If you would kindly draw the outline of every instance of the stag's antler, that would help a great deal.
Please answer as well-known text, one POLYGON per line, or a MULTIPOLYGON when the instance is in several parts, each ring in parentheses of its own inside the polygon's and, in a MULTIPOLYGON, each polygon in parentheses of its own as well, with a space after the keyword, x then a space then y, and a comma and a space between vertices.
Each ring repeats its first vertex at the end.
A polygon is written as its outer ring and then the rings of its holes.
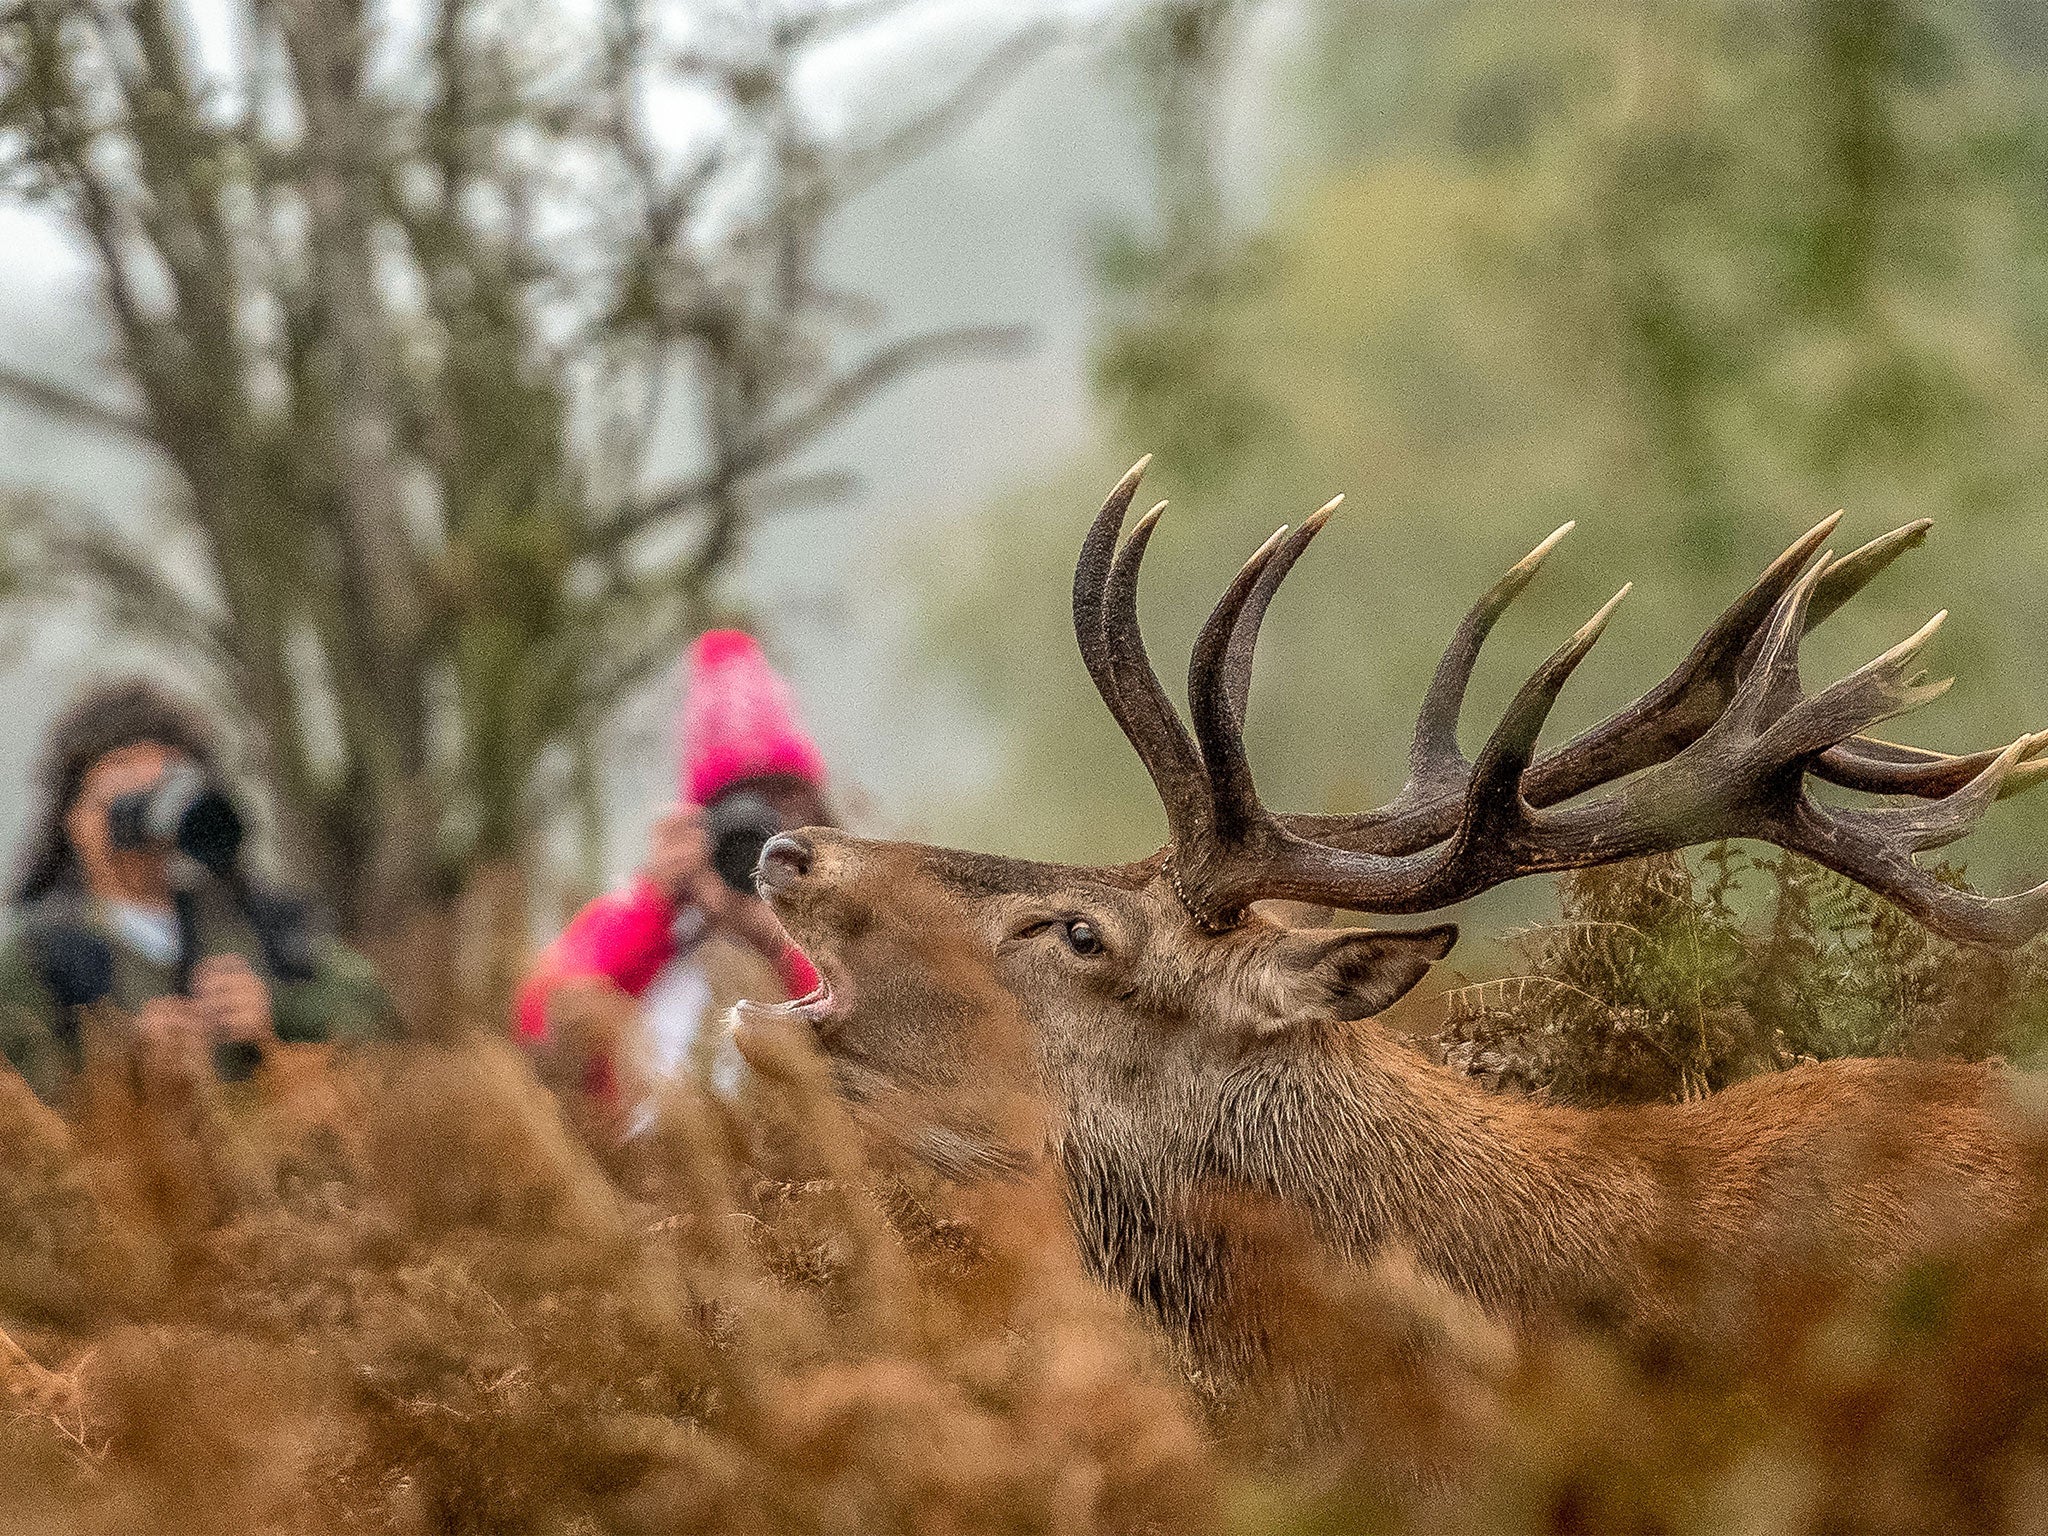
POLYGON ((1189 674, 1191 737, 1148 662, 1135 602, 1140 564, 1164 502, 1118 540, 1147 459, 1125 476, 1095 518, 1075 573, 1075 628, 1088 671, 1160 791, 1172 836, 1163 864, 1182 900, 1205 926, 1229 927, 1253 899, 1283 897, 1369 912, 1420 912, 1451 904, 1523 874, 1579 868, 1731 837, 1754 837, 1801 853, 1889 897, 1936 931, 1963 942, 2017 943, 2048 927, 2048 883, 2017 896, 1991 899, 1951 887, 1913 862, 1912 854, 1960 838, 1995 800, 2048 775, 2048 733, 2025 736, 2001 751, 1951 756, 1874 740, 1859 732, 1935 698, 1949 683, 1921 685, 1912 665, 1944 617, 1817 695, 1805 695, 1798 677, 1799 640, 1926 534, 1928 522, 1911 523, 1837 560, 1817 552, 1841 516, 1828 518, 1796 542, 1710 627, 1675 671, 1638 700, 1540 759, 1534 744, 1563 685, 1603 632, 1627 586, 1539 668, 1522 688, 1474 762, 1457 747, 1458 713, 1481 646, 1494 624, 1573 524, 1565 524, 1507 572, 1466 615, 1440 662, 1417 719, 1406 786, 1385 807, 1346 817, 1275 815, 1260 804, 1241 734, 1259 625, 1282 580, 1337 507, 1334 500, 1293 531, 1279 530, 1244 566, 1216 604, 1195 643, 1189 674), (1826 806, 1806 792, 1809 772, 1856 790, 1922 796, 1925 805, 1857 809, 1826 806), (1565 805, 1607 785, 1610 794, 1565 805))

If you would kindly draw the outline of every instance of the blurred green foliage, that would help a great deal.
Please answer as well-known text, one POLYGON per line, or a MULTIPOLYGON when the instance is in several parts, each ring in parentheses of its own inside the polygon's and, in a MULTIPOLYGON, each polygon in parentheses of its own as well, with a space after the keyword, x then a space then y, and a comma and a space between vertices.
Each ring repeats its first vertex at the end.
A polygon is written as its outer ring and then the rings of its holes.
MULTIPOLYGON (((1946 748, 2003 742, 2048 717, 2040 668, 2041 416, 2048 379, 2042 190, 2048 163, 2048 41, 2020 7, 1764 0, 1369 4, 1329 3, 1288 69, 1283 98, 1314 146, 1260 230, 1210 229, 1199 283, 1147 256, 1172 245, 1167 161, 1152 240, 1113 245, 1103 317, 1101 449, 976 518, 933 580, 930 648, 1008 728, 1011 772, 985 799, 985 840, 1012 849, 1100 858, 1152 847, 1161 821, 1141 771, 1093 698, 1067 632, 1065 584, 1084 523, 1116 474, 1142 451, 1164 449, 1148 483, 1181 497, 1148 561, 1146 605, 1158 670, 1171 679, 1201 612, 1260 537, 1343 489, 1352 500, 1274 608, 1248 732, 1268 801, 1296 809, 1351 808, 1397 788, 1411 711, 1459 611, 1508 564, 1568 517, 1583 523, 1496 634, 1466 710, 1468 751, 1529 667, 1625 579, 1639 589, 1559 705, 1553 740, 1653 683, 1754 572, 1819 517, 1845 507, 1844 548, 1920 515, 1937 519, 1932 540, 1807 642, 1808 685, 1822 684, 1908 633, 1938 606, 1956 610, 1930 661, 1961 684, 1897 735, 1946 748)), ((1988 882, 2018 875, 2048 820, 2021 800, 1957 852, 1988 882)))
POLYGON ((1510 933, 1505 974, 1446 994, 1433 1050, 1447 1064, 1490 1085, 1546 1094, 1557 1101, 1594 1105, 1692 1098, 1803 1060, 1886 1055, 1982 1059, 1996 1054, 2037 1066, 2048 1034, 2048 944, 2037 942, 2010 952, 1960 946, 1939 939, 1884 899, 1789 852, 1753 856, 1726 842, 1691 855, 1664 855, 1562 876, 1557 916, 1510 933))
POLYGON ((1241 24, 1253 6, 1246 0, 1153 0, 1138 10, 1121 58, 1121 71, 1144 108, 1150 130, 1155 205, 1149 218, 1100 230, 1093 257, 1104 303, 1092 377, 1102 399, 1120 420, 1140 429, 1156 453, 1197 482, 1227 479, 1235 465, 1268 438, 1276 423, 1271 406, 1232 343, 1270 277, 1261 244, 1233 229, 1219 164, 1226 68, 1241 24))

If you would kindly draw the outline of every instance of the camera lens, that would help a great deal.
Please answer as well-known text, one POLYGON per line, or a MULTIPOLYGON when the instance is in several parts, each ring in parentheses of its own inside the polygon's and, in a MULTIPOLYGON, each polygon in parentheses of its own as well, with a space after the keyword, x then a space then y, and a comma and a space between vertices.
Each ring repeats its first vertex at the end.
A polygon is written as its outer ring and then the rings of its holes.
POLYGON ((769 839, 784 830, 780 816, 764 798, 747 792, 735 792, 714 802, 707 810, 705 823, 713 868, 727 887, 748 895, 754 892, 753 876, 763 848, 769 839))
POLYGON ((226 793, 194 765, 182 764, 170 769, 154 786, 118 797, 109 804, 107 816, 110 843, 123 850, 175 847, 219 877, 227 875, 237 863, 243 838, 243 821, 226 793))
POLYGON ((225 793, 209 786, 186 805, 177 820, 174 842, 178 848, 217 876, 225 876, 236 866, 243 838, 243 822, 225 793))

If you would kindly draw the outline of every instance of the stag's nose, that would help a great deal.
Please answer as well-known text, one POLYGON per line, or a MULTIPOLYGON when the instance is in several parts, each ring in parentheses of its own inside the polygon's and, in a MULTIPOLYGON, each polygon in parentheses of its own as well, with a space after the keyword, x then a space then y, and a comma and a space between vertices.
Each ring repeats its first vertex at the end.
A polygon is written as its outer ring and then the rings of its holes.
POLYGON ((785 832, 772 837, 763 847, 755 873, 755 882, 763 894, 771 895, 785 891, 810 873, 814 860, 814 849, 810 840, 800 832, 785 832))

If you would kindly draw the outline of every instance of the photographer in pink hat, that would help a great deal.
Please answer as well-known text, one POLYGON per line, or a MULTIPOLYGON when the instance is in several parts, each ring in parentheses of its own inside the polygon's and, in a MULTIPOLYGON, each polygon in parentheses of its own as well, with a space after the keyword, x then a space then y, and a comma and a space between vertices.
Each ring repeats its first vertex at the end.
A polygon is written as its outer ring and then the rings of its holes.
MULTIPOLYGON (((712 1009, 712 988, 699 952, 707 939, 720 934, 758 953, 773 966, 787 997, 802 996, 818 986, 818 975, 751 888, 751 867, 762 843, 776 831, 831 822, 822 794, 825 775, 822 757, 797 717, 789 689, 748 633, 724 629, 701 634, 686 656, 687 685, 678 728, 682 801, 655 822, 645 863, 625 890, 590 901, 539 957, 515 1000, 516 1034, 527 1045, 545 1049, 555 1040, 550 1013, 559 996, 577 984, 604 983, 640 1002, 646 1071, 655 1083, 686 1068, 712 1009)), ((584 1091, 628 1115, 627 1135, 651 1121, 652 1105, 620 1105, 619 1065, 611 1053, 599 1050, 582 1062, 577 1076, 584 1091)))

